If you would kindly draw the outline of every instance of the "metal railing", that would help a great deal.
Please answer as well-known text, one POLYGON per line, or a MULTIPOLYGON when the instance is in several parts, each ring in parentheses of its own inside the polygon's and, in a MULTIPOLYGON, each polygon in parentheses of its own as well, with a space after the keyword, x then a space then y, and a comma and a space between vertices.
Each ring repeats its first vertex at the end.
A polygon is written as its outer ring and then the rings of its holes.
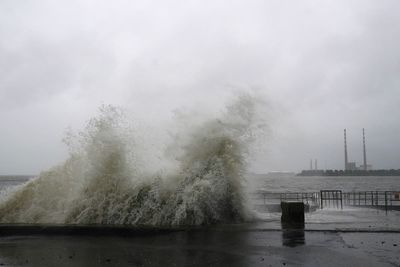
POLYGON ((314 204, 314 205, 318 204, 320 200, 320 196, 319 192, 273 192, 263 191, 260 191, 253 193, 251 199, 254 200, 261 202, 266 205, 267 204, 278 204, 282 201, 301 201, 305 203, 306 204, 314 204))
POLYGON ((283 201, 300 201, 311 206, 317 206, 322 209, 328 207, 339 208, 343 208, 343 206, 350 206, 371 207, 389 209, 400 209, 400 191, 361 191, 343 192, 340 190, 321 190, 318 192, 272 192, 260 190, 254 193, 253 192, 251 199, 259 205, 261 204, 266 205, 276 205, 283 201))
POLYGON ((352 192, 348 192, 344 193, 344 201, 346 205, 351 206, 379 207, 387 209, 394 207, 400 207, 400 191, 354 191, 352 192))
POLYGON ((324 205, 328 205, 329 207, 333 206, 334 207, 339 208, 339 204, 341 209, 343 208, 343 194, 341 190, 321 190, 320 193, 320 206, 321 210, 324 206, 324 205))

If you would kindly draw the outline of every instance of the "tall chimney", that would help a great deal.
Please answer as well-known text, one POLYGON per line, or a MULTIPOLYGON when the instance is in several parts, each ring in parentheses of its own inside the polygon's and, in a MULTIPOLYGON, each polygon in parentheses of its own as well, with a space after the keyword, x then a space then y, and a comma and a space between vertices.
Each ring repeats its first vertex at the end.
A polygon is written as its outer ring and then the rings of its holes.
POLYGON ((346 129, 344 129, 344 146, 345 162, 345 170, 348 170, 348 161, 347 148, 346 133, 346 129))
POLYGON ((363 161, 364 167, 363 165, 365 172, 367 169, 367 165, 366 150, 365 135, 365 131, 363 127, 363 161))
POLYGON ((315 170, 318 170, 317 159, 315 159, 315 165, 314 163, 315 170))
POLYGON ((310 170, 313 170, 312 158, 311 160, 310 158, 310 170))

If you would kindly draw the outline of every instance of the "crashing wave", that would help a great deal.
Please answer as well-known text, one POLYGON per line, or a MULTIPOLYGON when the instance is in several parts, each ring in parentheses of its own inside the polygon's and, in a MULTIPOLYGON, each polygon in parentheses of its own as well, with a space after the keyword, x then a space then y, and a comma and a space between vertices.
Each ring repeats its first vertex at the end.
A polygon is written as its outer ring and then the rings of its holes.
POLYGON ((158 170, 151 172, 146 164, 146 159, 141 158, 140 142, 135 143, 135 133, 130 126, 121 110, 112 106, 101 107, 99 116, 90 120, 86 128, 76 136, 70 135, 65 139, 70 148, 70 156, 64 163, 40 174, 39 176, 25 184, 4 194, 0 203, 0 222, 5 223, 52 223, 75 224, 113 224, 167 226, 204 225, 216 223, 225 223, 240 222, 250 218, 251 213, 248 207, 243 187, 247 148, 254 137, 254 127, 255 103, 251 96, 243 95, 234 104, 229 106, 221 118, 206 121, 188 130, 172 143, 176 150, 169 149, 167 153, 172 153, 176 165, 163 173, 158 170))

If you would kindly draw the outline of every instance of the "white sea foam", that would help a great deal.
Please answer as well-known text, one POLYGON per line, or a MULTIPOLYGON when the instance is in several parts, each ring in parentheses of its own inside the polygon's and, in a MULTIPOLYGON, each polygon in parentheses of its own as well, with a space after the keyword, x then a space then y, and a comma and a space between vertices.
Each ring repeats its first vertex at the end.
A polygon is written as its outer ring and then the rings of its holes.
POLYGON ((235 103, 228 105, 225 112, 217 119, 204 120, 201 124, 190 122, 190 118, 184 118, 186 129, 175 130, 174 141, 167 148, 163 156, 158 156, 158 161, 170 161, 160 170, 145 155, 146 146, 137 130, 133 128, 121 109, 110 106, 103 106, 98 117, 91 119, 85 129, 77 135, 69 134, 65 140, 70 148, 70 156, 64 163, 40 174, 38 177, 19 187, 2 195, 0 206, 0 221, 4 223, 56 223, 79 224, 117 224, 162 226, 183 225, 202 225, 216 223, 240 222, 250 218, 252 213, 248 209, 243 187, 248 145, 255 139, 255 131, 260 129, 253 121, 256 112, 254 98, 248 95, 241 95, 235 103))

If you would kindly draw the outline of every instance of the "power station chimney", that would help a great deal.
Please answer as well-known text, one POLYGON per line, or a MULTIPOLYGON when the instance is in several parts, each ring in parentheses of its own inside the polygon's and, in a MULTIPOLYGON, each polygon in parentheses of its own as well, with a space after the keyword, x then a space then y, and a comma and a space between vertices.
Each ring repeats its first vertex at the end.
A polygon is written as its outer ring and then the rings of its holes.
POLYGON ((345 162, 345 170, 348 170, 348 161, 347 148, 346 133, 346 129, 344 129, 344 146, 345 162))
POLYGON ((364 163, 363 168, 366 172, 367 168, 367 164, 366 151, 365 134, 365 131, 363 127, 363 165, 364 163))
POLYGON ((315 170, 318 170, 317 159, 315 159, 315 165, 314 163, 315 170))
POLYGON ((312 158, 311 160, 310 158, 310 170, 313 170, 312 158))

